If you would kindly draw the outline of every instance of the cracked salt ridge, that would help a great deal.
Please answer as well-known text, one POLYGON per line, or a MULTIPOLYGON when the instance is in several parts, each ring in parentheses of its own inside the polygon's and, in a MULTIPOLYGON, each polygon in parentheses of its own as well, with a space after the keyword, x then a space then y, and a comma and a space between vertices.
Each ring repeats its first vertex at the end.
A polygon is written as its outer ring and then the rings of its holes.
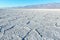
POLYGON ((42 37, 41 33, 39 33, 37 29, 35 29, 40 36, 42 37))
MULTIPOLYGON (((44 34, 45 34, 45 37, 48 37, 48 38, 53 38, 54 40, 57 40, 60 39, 60 35, 59 35, 59 32, 55 30, 55 27, 52 27, 52 29, 51 28, 47 28, 47 29, 46 28, 44 29, 45 31, 40 32, 41 31, 41 29, 39 30, 39 29, 37 29, 39 31, 39 33, 41 33, 44 36, 44 34), (45 32, 45 33, 42 33, 42 32, 45 32), (52 30, 51 32, 50 30, 52 30), (54 29, 53 29, 54 28, 54 29), (46 29, 46 30, 45 30, 46 29)), ((43 29, 42 29, 43 30, 43 29)))
POLYGON ((12 27, 5 30, 4 31, 4 35, 6 31, 11 29, 15 27, 15 25, 12 26, 12 27))
MULTIPOLYGON (((26 33, 24 34, 22 32, 23 36, 22 37, 25 36, 26 33)), ((20 28, 20 30, 25 31, 24 30, 20 28)), ((6 32, 7 34, 8 32, 6 32)), ((19 35, 21 35, 19 34, 19 35)), ((15 29, 15 28, 14 28, 15 29)), ((27 30, 27 29, 26 29, 27 30)), ((13 31, 14 32, 14 31, 13 31)), ((29 33, 29 32, 28 33, 29 33)), ((15 34, 16 35, 16 34, 15 34)), ((21 36, 20 37, 21 37, 21 36)))
POLYGON ((2 29, 2 28, 0 25, 0 33, 2 29))
POLYGON ((22 39, 22 40, 26 40, 24 39, 28 36, 26 35, 30 35, 28 34, 32 31, 30 30, 22 39))
MULTIPOLYGON (((26 40, 25 39, 29 34, 32 30, 32 28, 22 39, 22 40, 26 40)), ((29 24, 31 22, 29 21, 25 24, 29 24)))
POLYGON ((0 17, 1 20, 3 18, 1 17, 0 17))
MULTIPOLYGON (((6 25, 5 24, 6 27, 4 29, 4 34, 5 32, 6 31, 13 28, 14 27, 16 23, 13 23, 15 24, 10 23, 10 20, 9 23, 6 25), (8 28, 8 26, 9 26, 9 27, 8 28)), ((17 20, 17 19, 16 18, 16 20, 17 20)))
POLYGON ((26 34, 28 34, 30 32, 31 29, 25 27, 19 30, 22 30, 22 32, 20 31, 20 33, 21 34, 20 37, 24 38, 26 36, 26 34), (26 31, 26 33, 24 33, 26 31), (21 33, 22 33, 22 34, 21 33))
POLYGON ((29 21, 25 24, 29 24, 31 22, 29 21))
MULTIPOLYGON (((32 29, 22 38, 22 40, 26 40, 24 39, 35 29, 32 29)), ((35 30, 42 38, 42 36, 38 31, 36 28, 35 30)), ((28 21, 29 23, 31 22, 29 21, 28 21)))
POLYGON ((25 40, 42 40, 41 36, 39 35, 37 31, 33 30, 31 30, 31 32, 26 36, 25 40))

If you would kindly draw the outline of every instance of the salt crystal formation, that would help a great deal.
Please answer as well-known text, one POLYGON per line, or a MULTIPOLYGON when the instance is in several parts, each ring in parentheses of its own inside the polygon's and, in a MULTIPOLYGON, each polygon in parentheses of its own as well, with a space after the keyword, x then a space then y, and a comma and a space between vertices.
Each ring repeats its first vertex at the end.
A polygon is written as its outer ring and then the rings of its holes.
POLYGON ((60 40, 60 13, 59 9, 57 10, 58 9, 53 10, 55 9, 0 9, 0 40, 60 40))

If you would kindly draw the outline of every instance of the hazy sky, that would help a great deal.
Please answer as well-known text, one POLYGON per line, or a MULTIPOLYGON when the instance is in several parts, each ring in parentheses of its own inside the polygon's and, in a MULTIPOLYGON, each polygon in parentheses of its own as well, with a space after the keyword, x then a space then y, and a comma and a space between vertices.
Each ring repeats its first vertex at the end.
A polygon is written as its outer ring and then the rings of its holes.
POLYGON ((14 7, 19 6, 32 5, 39 4, 52 3, 56 3, 54 2, 59 3, 60 3, 60 0, 0 0, 0 8, 3 7, 14 7))

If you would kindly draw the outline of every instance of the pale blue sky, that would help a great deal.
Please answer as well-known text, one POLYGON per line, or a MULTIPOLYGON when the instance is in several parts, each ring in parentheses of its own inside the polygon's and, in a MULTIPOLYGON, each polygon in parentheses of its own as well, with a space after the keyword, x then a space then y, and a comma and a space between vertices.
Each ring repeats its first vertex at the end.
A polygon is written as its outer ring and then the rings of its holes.
POLYGON ((39 4, 52 3, 60 3, 60 0, 0 0, 0 8, 7 7, 14 7, 19 6, 32 5, 39 4))

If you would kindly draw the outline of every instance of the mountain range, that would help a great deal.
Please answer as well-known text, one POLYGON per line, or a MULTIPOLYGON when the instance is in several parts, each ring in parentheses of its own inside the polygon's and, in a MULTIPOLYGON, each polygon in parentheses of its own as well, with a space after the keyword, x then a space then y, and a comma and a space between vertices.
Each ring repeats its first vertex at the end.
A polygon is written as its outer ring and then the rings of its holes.
POLYGON ((25 6, 20 8, 38 8, 43 9, 47 8, 48 9, 53 9, 51 8, 55 9, 59 9, 60 7, 60 3, 50 3, 46 4, 42 4, 32 5, 25 6))

